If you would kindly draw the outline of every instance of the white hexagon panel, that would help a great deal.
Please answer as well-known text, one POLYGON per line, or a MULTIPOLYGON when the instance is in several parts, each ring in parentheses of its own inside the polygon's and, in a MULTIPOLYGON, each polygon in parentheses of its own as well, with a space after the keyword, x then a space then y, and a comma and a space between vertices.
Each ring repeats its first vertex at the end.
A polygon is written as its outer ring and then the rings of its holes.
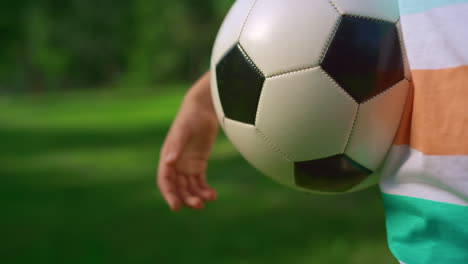
POLYGON ((329 2, 333 3, 342 15, 353 15, 358 16, 367 17, 389 21, 395 23, 400 19, 399 11, 398 0, 332 0, 329 2))
POLYGON ((339 19, 339 14, 327 0, 287 0, 287 7, 285 7, 285 0, 258 0, 252 9, 240 37, 240 43, 252 60, 263 73, 266 77, 294 70, 317 66, 318 65, 331 34, 339 19))
POLYGON ((353 125, 354 118, 359 105, 344 91, 333 82, 318 66, 317 68, 286 74, 266 79, 260 99, 255 126, 280 148, 284 152, 295 161, 305 161, 323 158, 343 153, 345 146, 353 125))
POLYGON ((375 171, 382 164, 387 153, 391 146, 394 137, 399 126, 409 89, 409 82, 405 79, 383 93, 360 105, 357 117, 345 154, 358 163, 370 170, 375 171))
POLYGON ((212 70, 211 72, 210 70, 210 87, 213 105, 218 119, 220 124, 223 129, 224 127, 224 122, 222 122, 223 118, 225 117, 224 114, 219 95, 218 86, 217 82, 216 71, 212 70))
POLYGON ((225 55, 227 51, 233 47, 238 41, 241 31, 250 11, 254 4, 256 0, 237 0, 233 5, 227 15, 219 31, 213 48, 211 62, 215 64, 225 55))
POLYGON ((227 136, 241 154, 245 157, 248 162, 260 171, 274 180, 280 183, 293 188, 297 188, 294 183, 294 169, 293 162, 288 159, 274 144, 269 141, 252 125, 246 124, 226 118, 224 119, 225 132, 227 136))
POLYGON ((400 42, 401 49, 402 53, 403 64, 404 68, 404 73, 405 77, 407 80, 411 80, 412 79, 410 67, 406 49, 404 44, 404 40, 403 33, 401 26, 401 21, 399 21, 396 25, 400 42))

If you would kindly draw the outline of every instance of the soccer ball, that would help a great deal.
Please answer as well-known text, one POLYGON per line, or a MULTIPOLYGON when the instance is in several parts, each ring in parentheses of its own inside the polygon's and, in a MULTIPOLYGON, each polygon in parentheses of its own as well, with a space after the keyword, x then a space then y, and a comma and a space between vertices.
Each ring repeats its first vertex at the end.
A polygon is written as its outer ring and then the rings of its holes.
POLYGON ((332 194, 351 192, 363 189, 376 183, 378 178, 378 169, 382 164, 396 134, 409 90, 409 72, 402 44, 397 0, 237 0, 229 12, 218 34, 213 50, 211 64, 212 96, 216 112, 225 133, 241 154, 255 167, 268 176, 280 183, 295 189, 313 193, 332 194))

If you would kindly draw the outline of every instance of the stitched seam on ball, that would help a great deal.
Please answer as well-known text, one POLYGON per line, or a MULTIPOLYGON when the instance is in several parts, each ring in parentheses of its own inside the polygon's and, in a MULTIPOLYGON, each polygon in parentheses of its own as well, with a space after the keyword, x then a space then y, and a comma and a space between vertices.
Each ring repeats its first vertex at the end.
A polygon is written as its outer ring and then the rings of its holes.
POLYGON ((290 157, 282 151, 281 150, 279 147, 270 140, 257 128, 255 128, 256 133, 266 142, 271 149, 279 154, 286 160, 290 162, 293 162, 294 159, 290 157))
POLYGON ((244 57, 248 62, 252 67, 253 65, 254 70, 258 73, 264 78, 265 78, 264 74, 263 74, 253 61, 251 59, 240 43, 236 44, 244 57))
POLYGON ((250 129, 254 129, 256 134, 268 145, 268 147, 278 154, 287 161, 292 162, 293 162, 294 159, 290 157, 285 153, 275 144, 264 135, 259 128, 255 127, 254 125, 248 124, 224 117, 223 120, 227 119, 236 124, 240 126, 245 127, 250 129))
POLYGON ((358 105, 354 117, 353 123, 350 130, 346 143, 344 147, 343 153, 347 153, 346 152, 348 148, 352 137, 355 130, 356 125, 358 121, 360 107, 359 103, 358 105))
POLYGON ((361 182, 354 186, 350 189, 344 192, 346 193, 343 194, 350 193, 365 189, 374 185, 378 184, 378 174, 377 174, 374 172, 379 170, 375 170, 370 176, 362 180, 361 182))
POLYGON ((342 11, 336 3, 330 0, 328 1, 332 6, 338 13, 338 14, 342 15, 343 13, 342 11))
POLYGON ((247 21, 251 14, 256 4, 257 4, 258 0, 255 0, 255 1, 250 8, 246 17, 244 21, 243 22, 241 29, 237 38, 238 43, 239 42, 242 32, 243 32, 246 25, 247 21))
POLYGON ((355 14, 343 14, 343 16, 347 16, 356 18, 360 18, 370 20, 372 20, 383 23, 388 23, 395 24, 397 23, 393 21, 380 18, 372 17, 363 15, 355 14))
POLYGON ((396 21, 386 20, 388 19, 379 18, 363 15, 349 13, 349 14, 344 12, 339 6, 338 4, 331 0, 329 0, 329 2, 338 12, 340 14, 343 16, 352 16, 357 17, 364 18, 381 21, 383 22, 387 22, 395 24, 401 19, 399 17, 396 21))
POLYGON ((365 104, 370 102, 376 100, 381 97, 393 90, 397 86, 401 84, 403 82, 408 80, 405 78, 404 78, 390 87, 384 91, 372 97, 367 100, 364 101, 360 104, 365 104))
POLYGON ((236 124, 237 125, 247 128, 252 129, 256 129, 256 127, 254 125, 242 122, 232 119, 231 119, 227 117, 224 118, 224 119, 236 124))
POLYGON ((280 77, 287 75, 295 74, 296 73, 305 72, 311 70, 313 70, 321 67, 318 65, 315 66, 306 67, 302 68, 294 69, 290 71, 282 72, 268 76, 267 75, 266 79, 272 79, 280 77))
POLYGON ((259 99, 257 105, 257 109, 254 123, 255 125, 257 124, 257 120, 258 120, 261 107, 261 104, 264 92, 264 88, 266 83, 266 80, 265 80, 262 85, 262 87, 260 93, 259 99))
POLYGON ((404 74, 405 79, 410 80, 411 78, 411 72, 409 68, 409 61, 404 43, 403 34, 400 21, 399 20, 396 24, 397 31, 400 45, 400 51, 403 62, 404 74), (409 76, 406 76, 406 74, 408 71, 409 76))
POLYGON ((335 23, 335 24, 327 40, 326 45, 324 45, 324 48, 323 48, 320 56, 319 65, 322 64, 334 38, 340 25, 342 20, 342 16, 340 16, 335 23))
POLYGON ((320 68, 321 72, 337 87, 349 98, 354 102, 358 104, 358 102, 342 87, 321 67, 320 68))

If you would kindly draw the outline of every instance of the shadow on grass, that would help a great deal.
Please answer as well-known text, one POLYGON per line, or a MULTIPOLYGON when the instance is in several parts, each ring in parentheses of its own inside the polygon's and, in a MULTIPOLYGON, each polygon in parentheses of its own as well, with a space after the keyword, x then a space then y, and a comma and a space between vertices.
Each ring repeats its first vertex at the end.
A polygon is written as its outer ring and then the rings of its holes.
POLYGON ((385 245, 383 218, 379 195, 376 188, 352 195, 327 197, 308 195, 291 191, 275 184, 259 174, 237 155, 213 160, 209 168, 210 181, 219 191, 219 201, 208 205, 206 210, 199 212, 185 210, 175 215, 169 211, 154 187, 154 176, 159 148, 168 126, 152 126, 138 129, 102 130, 27 130, 1 128, 0 173, 2 180, 0 191, 2 238, 0 262, 5 263, 199 263, 393 263, 385 245), (77 151, 94 158, 95 152, 100 152, 97 162, 102 169, 88 169, 84 178, 82 168, 50 160, 33 167, 33 159, 53 153, 73 156, 77 151), (101 157, 109 149, 125 151, 128 165, 101 157))

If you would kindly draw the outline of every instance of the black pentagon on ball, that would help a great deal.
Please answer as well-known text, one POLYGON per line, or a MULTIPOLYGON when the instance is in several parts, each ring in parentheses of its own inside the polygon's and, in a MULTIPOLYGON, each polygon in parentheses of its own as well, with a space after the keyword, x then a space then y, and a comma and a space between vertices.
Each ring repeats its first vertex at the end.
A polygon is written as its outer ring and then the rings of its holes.
POLYGON ((219 95, 224 114, 227 118, 241 122, 254 125, 255 124, 256 114, 260 96, 265 79, 263 73, 253 64, 239 43, 229 50, 216 66, 216 75, 219 95))
POLYGON ((324 70, 349 94, 360 104, 389 88, 400 81, 404 79, 404 72, 402 56, 398 33, 396 26, 394 23, 367 18, 343 15, 336 32, 329 46, 321 65, 324 70))
POLYGON ((325 158, 294 163, 294 170, 295 184, 299 187, 313 191, 326 192, 342 192, 347 191, 359 184, 369 176, 372 172, 372 171, 360 165, 346 155, 341 154, 325 158))

